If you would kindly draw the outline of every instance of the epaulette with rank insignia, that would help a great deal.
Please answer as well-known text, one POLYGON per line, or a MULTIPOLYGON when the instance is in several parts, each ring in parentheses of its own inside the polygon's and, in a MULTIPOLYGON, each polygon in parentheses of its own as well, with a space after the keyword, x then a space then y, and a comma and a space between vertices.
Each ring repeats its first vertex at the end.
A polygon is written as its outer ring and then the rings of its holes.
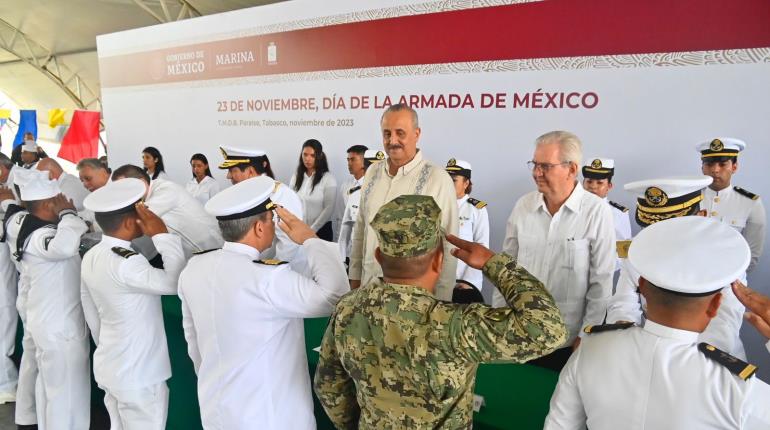
POLYGON ((193 255, 200 255, 204 254, 221 249, 222 248, 214 248, 212 249, 205 250, 194 252, 193 251, 193 255))
POLYGON ((255 260, 252 262, 259 264, 276 266, 286 264, 288 264, 288 262, 280 260, 274 259, 268 259, 264 260, 255 260))
POLYGON ((734 191, 752 200, 756 200, 760 197, 759 196, 740 187, 736 186, 733 187, 734 191))
POLYGON ((135 251, 121 247, 112 247, 111 250, 116 254, 124 258, 129 258, 137 254, 135 251))
POLYGON ((618 203, 611 201, 609 201, 609 204, 613 207, 623 212, 628 212, 629 210, 629 209, 622 205, 618 203))
POLYGON ((474 198, 469 197, 467 200, 468 203, 472 205, 478 209, 481 209, 487 206, 487 203, 483 201, 478 200, 474 198))
POLYGON ((707 343, 699 343, 698 348, 707 357, 726 367, 730 372, 736 375, 743 380, 746 380, 753 376, 757 369, 756 366, 745 362, 707 343))
POLYGON ((583 331, 588 334, 592 334, 604 332, 609 331, 620 330, 624 330, 633 326, 634 326, 634 322, 619 322, 613 324, 591 325, 585 327, 583 331))
POLYGON ((354 187, 353 187, 348 190, 348 194, 351 194, 361 189, 361 185, 359 185, 354 187))

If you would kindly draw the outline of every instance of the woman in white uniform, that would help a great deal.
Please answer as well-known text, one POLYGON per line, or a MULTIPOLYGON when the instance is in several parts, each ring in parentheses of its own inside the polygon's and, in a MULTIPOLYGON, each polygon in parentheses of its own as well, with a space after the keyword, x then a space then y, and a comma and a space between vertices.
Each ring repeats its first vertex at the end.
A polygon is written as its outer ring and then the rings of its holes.
MULTIPOLYGON (((452 158, 446 163, 446 170, 452 178, 455 186, 458 208, 459 223, 458 228, 458 235, 461 239, 481 244, 489 248, 489 220, 485 202, 473 198, 469 196, 472 190, 471 173, 472 169, 470 163, 452 158)), ((453 303, 465 303, 484 302, 481 293, 483 275, 481 271, 470 267, 458 259, 457 266, 456 283, 453 293, 453 303)))
POLYGON ((203 204, 220 191, 219 183, 213 178, 210 170, 208 161, 205 154, 197 153, 192 156, 190 161, 192 173, 192 179, 186 185, 186 190, 203 204))
POLYGON ((157 148, 150 146, 143 149, 142 154, 143 167, 152 180, 160 178, 164 179, 168 179, 166 174, 162 155, 157 148))
POLYGON ((305 209, 303 221, 316 231, 319 238, 329 241, 333 241, 332 216, 334 211, 337 193, 337 185, 336 181, 329 171, 328 163, 321 143, 315 139, 309 139, 303 144, 296 172, 291 179, 290 184, 302 200, 305 209))

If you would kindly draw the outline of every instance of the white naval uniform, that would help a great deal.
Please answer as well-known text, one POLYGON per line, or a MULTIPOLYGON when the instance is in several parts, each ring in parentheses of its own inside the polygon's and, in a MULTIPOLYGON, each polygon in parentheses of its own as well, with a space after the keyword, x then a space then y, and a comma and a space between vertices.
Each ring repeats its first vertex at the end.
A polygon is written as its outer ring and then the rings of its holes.
POLYGON ((338 243, 341 256, 343 261, 350 257, 351 253, 353 229, 358 215, 361 193, 361 187, 363 183, 363 176, 358 180, 356 180, 352 186, 344 191, 345 196, 345 208, 340 223, 340 232, 338 238, 338 243))
MULTIPOLYGON (((0 244, 0 394, 16 394, 18 379, 18 371, 11 357, 15 350, 18 313, 16 306, 18 277, 16 267, 11 259, 9 248, 4 244, 0 244)), ((0 219, 4 219, 6 205, 0 208, 0 219)), ((5 227, 4 225, 0 227, 0 235, 4 234, 5 227)))
POLYGON ((163 220, 170 233, 178 235, 181 239, 186 258, 190 257, 195 252, 221 247, 223 242, 217 221, 214 217, 205 212, 202 204, 179 185, 166 179, 159 178, 151 182, 150 189, 145 202, 149 209, 163 220))
POLYGON ((199 183, 194 176, 186 185, 186 191, 201 202, 201 204, 205 204, 208 200, 220 191, 220 187, 218 182, 213 177, 206 175, 199 183))
MULTIPOLYGON (((457 199, 459 221, 458 228, 458 237, 466 241, 478 243, 489 248, 489 222, 488 215, 485 203, 477 201, 469 201, 469 194, 457 199), (479 209, 478 205, 483 205, 479 209)), ((464 280, 474 285, 478 290, 482 290, 483 276, 482 271, 470 267, 458 258, 456 276, 457 280, 464 280)))
MULTIPOLYGON (((626 208, 621 209, 622 206, 614 202, 609 201, 605 196, 604 200, 610 206, 614 221, 614 228, 616 237, 616 241, 630 240, 632 238, 632 234, 630 222, 629 210, 626 208)), ((620 270, 621 262, 619 258, 618 258, 616 263, 615 270, 616 271, 620 270)))
POLYGON ((698 333, 668 327, 648 321, 644 328, 636 327, 586 336, 577 350, 572 355, 560 375, 558 383, 550 403, 550 410, 545 423, 545 430, 579 429, 614 430, 621 428, 625 430, 742 429, 770 429, 770 387, 755 376, 744 381, 721 364, 709 358, 697 348, 698 333))
POLYGON ((36 348, 36 359, 38 370, 35 392, 38 425, 41 430, 54 429, 88 429, 90 425, 90 347, 87 335, 87 330, 80 299, 80 258, 79 253, 80 237, 88 228, 85 222, 72 211, 63 211, 58 225, 38 228, 27 238, 21 263, 22 271, 29 279, 26 314, 29 331, 36 348))
MULTIPOLYGON (((306 258, 303 253, 300 246, 295 243, 278 226, 279 218, 274 216, 275 228, 275 237, 272 247, 262 253, 263 258, 274 258, 283 261, 289 261, 293 270, 300 272, 305 273, 306 269, 306 258)), ((270 200, 283 207, 294 215, 300 219, 304 219, 304 206, 302 201, 298 194, 289 186, 276 180, 275 186, 273 191, 270 196, 270 200)))
POLYGON ((168 389, 165 383, 171 374, 160 296, 176 294, 178 277, 186 262, 179 236, 171 234, 157 234, 151 239, 164 260, 164 269, 153 268, 143 256, 130 252, 130 242, 105 235, 99 243, 86 253, 83 259, 81 293, 84 311, 97 347, 94 356, 94 375, 97 382, 106 392, 105 401, 114 430, 161 430, 165 428, 168 407, 168 389))
MULTIPOLYGON (((17 240, 21 225, 27 212, 23 210, 12 215, 5 227, 7 231, 6 238, 6 244, 13 263, 19 275, 18 286, 18 294, 16 302, 16 307, 23 324, 23 331, 22 344, 23 352, 19 366, 18 383, 16 395, 15 416, 15 422, 20 425, 31 425, 37 423, 37 419, 35 399, 35 385, 38 373, 36 358, 36 348, 31 336, 27 322, 26 306, 29 289, 29 278, 26 273, 22 272, 21 262, 15 258, 17 240)), ((7 211, 9 204, 15 202, 7 200, 2 203, 3 211, 7 211)))
POLYGON ((746 272, 750 272, 756 265, 763 251, 766 226, 766 215, 761 198, 754 199, 741 194, 731 185, 718 192, 706 187, 703 192, 703 199, 700 203, 700 208, 707 211, 707 217, 715 218, 737 229, 748 243, 751 250, 751 262, 746 272))
MULTIPOLYGON (((722 296, 722 301, 716 316, 711 321, 704 332, 700 334, 699 341, 709 343, 726 352, 743 360, 747 359, 743 343, 740 337, 740 328, 743 323, 745 308, 736 297, 730 286, 726 286, 721 290, 722 296)), ((642 325, 642 318, 646 309, 646 302, 644 298, 638 291, 638 280, 640 276, 633 268, 627 259, 623 257, 615 293, 610 300, 607 310, 606 322, 611 323, 622 321, 633 322, 638 325, 642 325)), ((740 281, 746 283, 745 274, 740 281)))
POLYGON ((347 277, 335 244, 318 239, 308 239, 302 246, 306 252, 312 277, 305 277, 292 270, 288 264, 272 265, 258 263, 259 253, 256 249, 241 243, 226 242, 223 249, 194 256, 180 276, 179 293, 182 302, 183 326, 190 356, 198 377, 198 395, 203 426, 207 429, 316 429, 305 345, 303 318, 329 316, 340 297, 348 291, 347 277))
MULTIPOLYGON (((548 211, 542 194, 537 191, 530 192, 519 199, 508 220, 503 250, 516 258, 518 263, 543 282, 556 301, 569 332, 569 336, 563 347, 571 345, 578 336, 583 337, 582 328, 588 325, 599 325, 604 321, 608 302, 612 294, 612 280, 617 256, 612 215, 609 207, 601 198, 584 190, 580 184, 576 183, 575 189, 559 210, 552 217, 548 211)), ((501 307, 508 306, 499 291, 495 289, 493 293, 493 306, 501 307)))
POLYGON ((357 186, 362 185, 364 176, 358 179, 351 175, 350 175, 339 185, 335 207, 334 220, 333 226, 334 232, 334 237, 339 237, 341 232, 344 213, 348 203, 349 195, 349 190, 357 186))
MULTIPOLYGON (((19 316, 16 305, 18 278, 16 267, 11 259, 10 249, 4 244, 0 244, 0 374, 0 393, 16 395, 16 385, 19 379, 19 373, 11 357, 16 346, 16 326, 19 316)), ((0 209, 0 219, 5 219, 5 209, 9 205, 3 205, 0 209)), ((5 225, 0 227, 0 235, 5 233, 5 225)))

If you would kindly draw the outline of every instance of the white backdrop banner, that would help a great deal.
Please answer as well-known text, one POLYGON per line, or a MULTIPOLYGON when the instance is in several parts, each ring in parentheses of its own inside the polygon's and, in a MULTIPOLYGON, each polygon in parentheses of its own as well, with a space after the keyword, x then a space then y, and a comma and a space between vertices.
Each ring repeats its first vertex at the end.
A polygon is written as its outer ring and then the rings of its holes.
MULTIPOLYGON (((575 132, 583 141, 585 158, 615 158, 616 184, 663 175, 683 175, 700 173, 700 159, 695 144, 721 136, 739 137, 747 142, 734 183, 763 196, 770 194, 766 163, 770 160, 770 25, 770 1, 748 0, 737 6, 730 0, 699 0, 631 2, 601 1, 440 1, 334 1, 294 1, 106 35, 97 38, 104 117, 111 165, 141 164, 141 148, 154 145, 163 153, 169 177, 183 184, 190 178, 189 156, 200 151, 214 167, 221 159, 217 145, 226 144, 267 150, 279 180, 288 181, 297 165, 302 142, 312 137, 321 141, 337 181, 347 178, 346 148, 357 143, 380 149, 379 117, 386 106, 403 101, 418 109, 422 131, 420 146, 428 158, 441 165, 453 157, 473 163, 474 196, 489 203, 493 249, 501 246, 507 218, 516 200, 534 186, 525 162, 532 158, 534 138, 555 128, 575 132)), ((743 327, 750 358, 770 369, 770 361, 758 335, 743 327)), ((770 293, 770 259, 766 254, 749 280, 754 287, 770 293)), ((618 186, 609 198, 633 209, 634 200, 618 186)), ((225 185, 224 171, 213 173, 225 185)))

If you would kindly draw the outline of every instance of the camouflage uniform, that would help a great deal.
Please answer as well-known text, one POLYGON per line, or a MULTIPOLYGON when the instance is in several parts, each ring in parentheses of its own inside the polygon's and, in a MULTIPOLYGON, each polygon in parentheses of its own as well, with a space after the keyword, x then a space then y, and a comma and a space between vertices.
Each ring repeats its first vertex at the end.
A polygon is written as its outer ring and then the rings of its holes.
MULTIPOLYGON (((497 254, 484 265, 483 272, 503 293, 511 308, 491 308, 482 304, 460 305, 438 301, 428 290, 415 286, 386 283, 379 278, 343 297, 332 316, 322 343, 319 363, 314 382, 316 392, 328 415, 338 428, 469 428, 472 423, 472 396, 478 362, 524 362, 551 352, 566 340, 566 329, 553 299, 541 283, 506 254, 497 254)), ((438 208, 430 196, 401 196, 382 207, 371 223, 380 237, 381 253, 397 257, 421 255, 436 247, 440 239, 438 208)))

